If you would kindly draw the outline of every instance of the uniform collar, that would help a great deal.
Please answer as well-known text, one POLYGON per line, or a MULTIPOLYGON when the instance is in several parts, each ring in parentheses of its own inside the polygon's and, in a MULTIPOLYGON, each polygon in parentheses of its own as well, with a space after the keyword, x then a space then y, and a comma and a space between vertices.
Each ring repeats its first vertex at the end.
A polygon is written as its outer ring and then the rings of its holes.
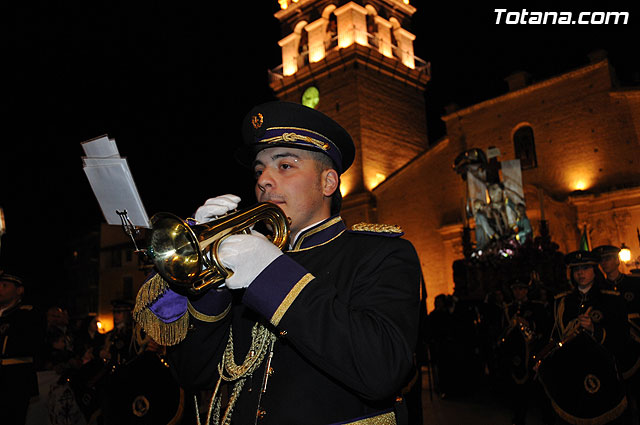
POLYGON ((340 216, 333 216, 301 231, 297 237, 293 246, 288 252, 294 252, 315 247, 326 243, 340 235, 346 228, 346 227, 340 216))
POLYGON ((611 280, 607 279, 609 283, 613 284, 617 284, 618 283, 623 279, 625 275, 621 272, 620 271, 616 279, 611 280))
POLYGON ((0 317, 5 317, 9 315, 19 308, 21 304, 21 299, 18 299, 16 302, 4 308, 0 308, 0 317))
POLYGON ((591 293, 595 286, 595 282, 593 282, 586 290, 582 290, 579 286, 576 286, 576 291, 577 289, 578 293, 584 295, 582 296, 586 296, 591 293))

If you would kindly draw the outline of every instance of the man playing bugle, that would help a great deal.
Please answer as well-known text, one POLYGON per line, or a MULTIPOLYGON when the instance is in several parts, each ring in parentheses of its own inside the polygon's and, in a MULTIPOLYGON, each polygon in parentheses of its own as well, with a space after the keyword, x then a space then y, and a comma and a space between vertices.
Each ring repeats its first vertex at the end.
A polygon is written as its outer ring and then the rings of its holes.
MULTIPOLYGON (((220 289, 212 289, 199 296, 184 296, 168 288, 156 274, 140 290, 134 315, 157 342, 169 345, 168 356, 181 384, 189 390, 210 389, 213 397, 203 402, 209 407, 206 422, 244 424, 393 424, 408 423, 401 393, 414 376, 413 355, 418 337, 420 266, 415 250, 396 226, 362 225, 348 231, 340 216, 340 177, 354 161, 355 149, 351 136, 333 120, 312 108, 289 102, 270 102, 253 108, 243 121, 243 153, 250 159, 256 179, 255 190, 257 201, 277 204, 290 220, 289 246, 281 250, 260 233, 237 234, 224 239, 218 251, 221 263, 233 272, 220 289)), ((240 199, 231 194, 208 200, 196 213, 196 220, 203 223, 236 207, 240 199)))

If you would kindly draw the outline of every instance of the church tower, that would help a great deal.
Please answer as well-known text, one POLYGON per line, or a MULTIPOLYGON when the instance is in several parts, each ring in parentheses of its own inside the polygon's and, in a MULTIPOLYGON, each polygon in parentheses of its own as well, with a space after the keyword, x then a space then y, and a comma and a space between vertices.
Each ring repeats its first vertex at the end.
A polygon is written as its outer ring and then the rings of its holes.
POLYGON ((414 35, 406 29, 410 19, 416 10, 408 0, 373 0, 355 1, 333 0, 278 0, 281 8, 274 16, 280 21, 284 37, 278 43, 282 50, 282 65, 270 72, 270 85, 279 99, 301 103, 315 108, 336 120, 352 135, 357 149, 354 165, 342 177, 341 191, 344 197, 342 215, 349 225, 362 221, 376 222, 376 200, 371 190, 426 149, 428 143, 424 96, 425 87, 430 78, 429 65, 413 55, 414 35))

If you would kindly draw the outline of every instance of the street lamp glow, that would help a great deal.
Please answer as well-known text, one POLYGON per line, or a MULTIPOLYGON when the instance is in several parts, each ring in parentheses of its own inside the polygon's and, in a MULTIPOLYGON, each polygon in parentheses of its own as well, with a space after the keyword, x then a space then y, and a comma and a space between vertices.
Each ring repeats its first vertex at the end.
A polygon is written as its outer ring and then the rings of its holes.
POLYGON ((631 258, 631 254, 630 249, 626 247, 624 243, 622 243, 621 249, 619 253, 619 257, 620 261, 625 263, 629 262, 631 258))
POLYGON ((575 190, 584 190, 586 187, 586 183, 582 180, 580 180, 576 182, 574 186, 575 188, 575 190))

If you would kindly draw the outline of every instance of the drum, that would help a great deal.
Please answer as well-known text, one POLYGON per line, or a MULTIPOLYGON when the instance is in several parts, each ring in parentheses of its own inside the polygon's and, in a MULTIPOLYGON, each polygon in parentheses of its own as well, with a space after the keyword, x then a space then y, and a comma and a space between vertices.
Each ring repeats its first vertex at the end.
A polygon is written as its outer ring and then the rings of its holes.
POLYGON ((513 326, 499 342, 501 362, 509 375, 516 384, 524 384, 528 379, 530 375, 530 356, 529 343, 527 337, 518 326, 513 326))
POLYGON ((640 367, 640 343, 636 339, 630 338, 626 343, 624 348, 618 356, 618 360, 622 377, 626 380, 633 379, 640 367))
POLYGON ((68 377, 64 377, 69 383, 73 391, 76 403, 89 423, 94 414, 99 414, 100 404, 100 399, 103 386, 107 379, 111 367, 107 364, 99 360, 93 360, 81 366, 79 370, 68 377))
POLYGON ((541 362, 538 371, 538 376, 554 409, 562 419, 572 424, 591 425, 605 424, 620 416, 627 407, 627 402, 624 385, 612 354, 585 332, 581 332, 576 336, 549 353, 541 362))
POLYGON ((106 399, 102 411, 105 424, 109 424, 172 425, 177 423, 181 420, 184 408, 184 393, 177 383, 165 361, 155 353, 144 352, 125 366, 118 367, 110 377, 107 386, 106 399))

